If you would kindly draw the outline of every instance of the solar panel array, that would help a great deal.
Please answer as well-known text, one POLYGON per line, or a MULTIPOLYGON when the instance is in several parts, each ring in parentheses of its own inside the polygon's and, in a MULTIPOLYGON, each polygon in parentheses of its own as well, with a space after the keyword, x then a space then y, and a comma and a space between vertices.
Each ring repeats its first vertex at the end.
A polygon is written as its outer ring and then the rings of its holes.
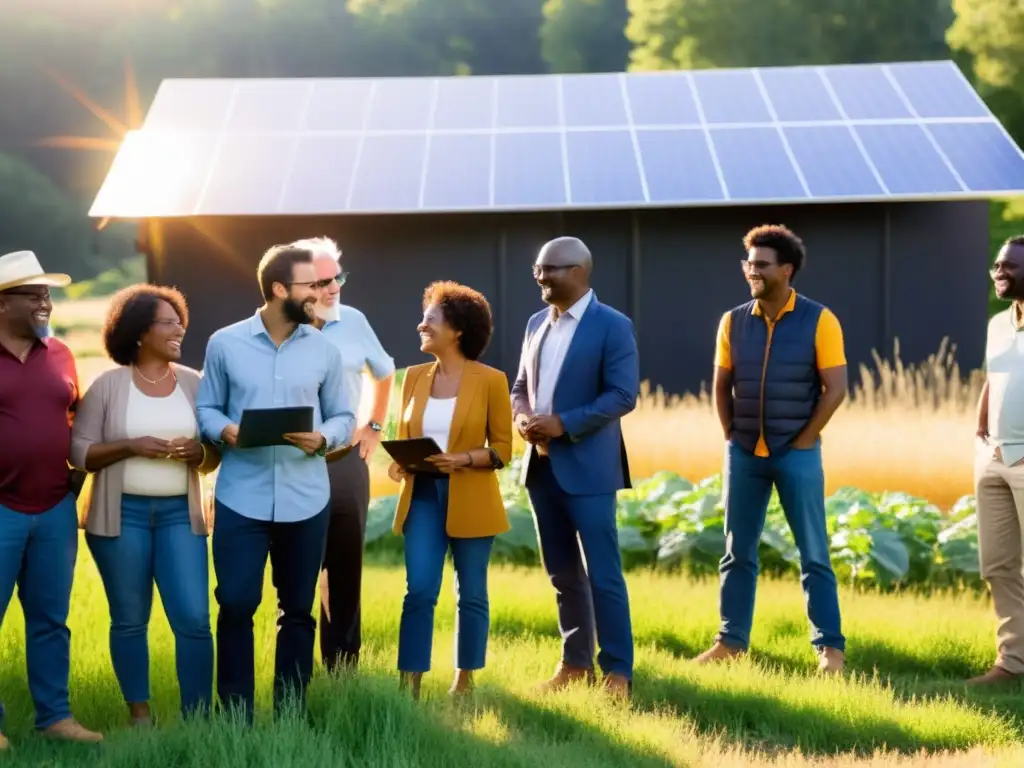
POLYGON ((843 201, 978 198, 1024 192, 1024 156, 951 61, 894 64, 610 74, 437 78, 214 80, 166 80, 162 84, 141 130, 128 135, 91 210, 91 216, 137 217, 524 210, 843 201))

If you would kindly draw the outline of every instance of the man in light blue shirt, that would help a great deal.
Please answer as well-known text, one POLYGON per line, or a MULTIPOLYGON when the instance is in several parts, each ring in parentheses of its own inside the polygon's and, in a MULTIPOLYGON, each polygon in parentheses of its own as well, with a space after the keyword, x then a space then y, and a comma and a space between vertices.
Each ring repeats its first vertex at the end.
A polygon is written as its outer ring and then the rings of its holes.
POLYGON ((370 474, 368 464, 379 444, 383 422, 387 417, 395 370, 394 361, 385 351, 365 315, 359 309, 339 303, 339 294, 347 276, 340 266, 341 252, 331 238, 322 237, 294 242, 291 246, 309 249, 314 253, 319 295, 316 307, 317 319, 314 323, 341 351, 344 371, 344 389, 354 411, 359 414, 365 370, 375 379, 368 420, 358 428, 352 441, 355 448, 340 456, 327 454, 331 491, 331 510, 324 561, 320 581, 321 608, 320 627, 320 650, 324 665, 330 672, 340 665, 352 668, 357 667, 361 643, 361 578, 367 514, 370 497, 370 474))
POLYGON ((275 710, 279 710, 288 695, 302 701, 312 673, 315 624, 311 611, 326 538, 330 490, 324 454, 350 441, 355 419, 344 389, 341 352, 312 325, 317 281, 311 251, 287 246, 275 246, 264 255, 257 273, 265 304, 254 316, 217 331, 208 341, 202 382, 197 397, 197 416, 202 436, 221 445, 223 455, 215 490, 214 563, 218 585, 215 594, 220 607, 217 625, 217 680, 219 697, 226 707, 239 707, 251 723, 254 704, 254 644, 252 619, 261 601, 265 567, 269 555, 277 589, 279 610, 274 686, 275 710), (315 432, 285 435, 291 445, 256 448, 237 448, 238 424, 245 409, 312 405, 315 432))

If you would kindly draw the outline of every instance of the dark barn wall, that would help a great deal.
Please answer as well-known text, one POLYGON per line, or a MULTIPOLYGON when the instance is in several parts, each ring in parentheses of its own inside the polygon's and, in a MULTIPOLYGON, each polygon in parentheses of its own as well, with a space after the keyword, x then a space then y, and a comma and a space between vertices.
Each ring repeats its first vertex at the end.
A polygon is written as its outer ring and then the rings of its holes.
POLYGON ((543 306, 529 268, 541 244, 560 234, 574 234, 589 244, 595 256, 594 288, 601 300, 629 314, 637 325, 643 377, 671 392, 695 391, 710 380, 715 332, 723 311, 750 298, 740 270, 743 233, 762 222, 784 222, 803 238, 809 251, 807 268, 797 277, 796 289, 832 307, 843 324, 850 363, 872 365, 872 349, 891 357, 893 337, 898 337, 903 362, 919 362, 937 350, 945 335, 958 345, 958 359, 964 368, 977 368, 982 358, 987 307, 988 205, 963 202, 844 206, 809 205, 774 208, 720 208, 629 211, 382 217, 286 217, 171 220, 161 222, 165 247, 150 258, 152 280, 176 285, 188 295, 193 317, 183 354, 188 365, 201 366, 206 339, 215 329, 251 315, 261 303, 254 272, 262 252, 273 244, 322 233, 334 237, 344 250, 344 268, 351 272, 342 300, 363 310, 400 367, 423 361, 415 332, 423 289, 433 279, 452 279, 469 284, 487 294, 495 315, 496 333, 484 360, 515 375, 526 318, 543 306))

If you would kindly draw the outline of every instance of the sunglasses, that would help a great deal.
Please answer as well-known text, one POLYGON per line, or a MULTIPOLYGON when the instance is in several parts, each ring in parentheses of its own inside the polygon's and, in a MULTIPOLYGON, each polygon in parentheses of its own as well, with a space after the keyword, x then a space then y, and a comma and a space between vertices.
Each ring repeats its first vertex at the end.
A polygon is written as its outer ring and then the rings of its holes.
POLYGON ((321 290, 328 288, 333 283, 337 283, 339 287, 344 285, 346 283, 349 272, 340 272, 339 274, 333 277, 314 282, 311 284, 314 289, 321 290))

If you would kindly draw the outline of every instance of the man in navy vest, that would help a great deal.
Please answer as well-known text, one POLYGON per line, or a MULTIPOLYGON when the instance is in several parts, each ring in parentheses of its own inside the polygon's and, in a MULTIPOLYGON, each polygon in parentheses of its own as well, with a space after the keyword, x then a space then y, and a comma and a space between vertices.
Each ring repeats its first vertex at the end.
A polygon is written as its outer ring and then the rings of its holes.
POLYGON ((635 408, 639 392, 638 350, 631 320, 598 301, 589 283, 593 258, 583 241, 566 236, 547 243, 539 253, 533 271, 549 309, 538 312, 528 321, 518 375, 511 391, 515 425, 528 444, 524 458, 523 475, 534 511, 543 562, 557 595, 559 626, 563 638, 562 659, 554 676, 541 686, 551 692, 578 680, 593 681, 595 627, 600 649, 597 660, 604 673, 603 685, 615 696, 628 697, 632 691, 633 643, 627 587, 623 576, 616 524, 616 491, 631 486, 620 419, 635 408))
POLYGON ((728 444, 724 468, 726 552, 720 563, 720 630, 713 646, 696 660, 701 664, 734 657, 747 651, 753 615, 758 564, 758 546, 773 485, 776 489, 801 556, 801 582, 806 596, 814 646, 823 672, 842 672, 846 644, 841 629, 836 580, 829 557, 829 539, 826 529, 820 433, 847 395, 847 371, 841 327, 833 312, 795 292, 790 284, 805 262, 805 249, 800 239, 784 226, 765 225, 751 230, 743 241, 748 254, 742 265, 754 299, 725 313, 719 326, 714 376, 715 407, 728 444))

